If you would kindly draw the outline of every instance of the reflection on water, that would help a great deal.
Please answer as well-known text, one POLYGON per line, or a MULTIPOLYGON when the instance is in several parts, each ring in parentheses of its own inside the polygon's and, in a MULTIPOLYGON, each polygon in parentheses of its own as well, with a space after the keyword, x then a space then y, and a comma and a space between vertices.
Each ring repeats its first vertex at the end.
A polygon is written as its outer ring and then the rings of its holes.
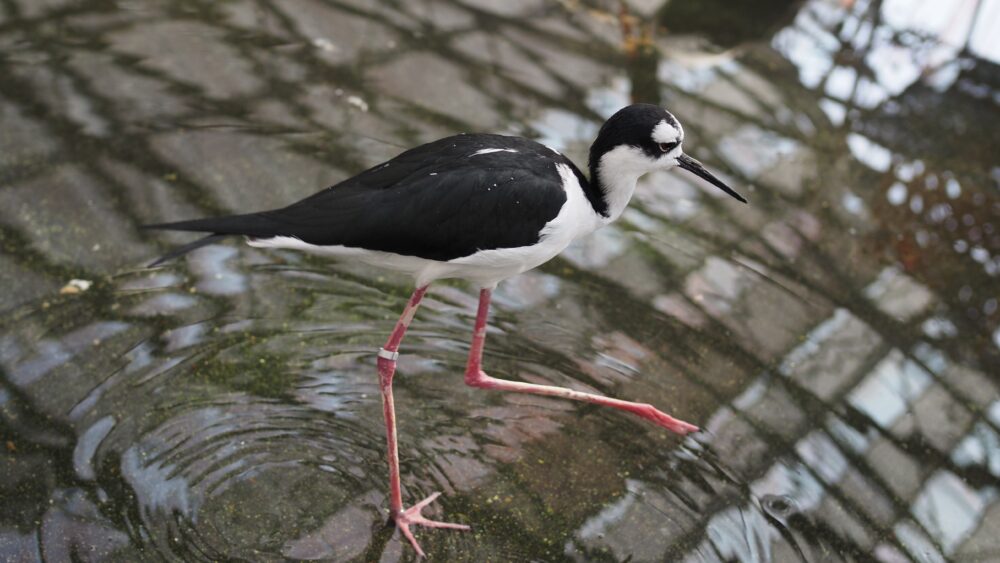
POLYGON ((462 284, 435 286, 406 340, 397 385, 405 495, 412 500, 442 489, 448 518, 476 524, 472 535, 421 531, 422 545, 441 560, 884 560, 991 560, 999 558, 1000 374, 1000 173, 993 133, 1000 125, 1000 57, 995 40, 1000 1, 772 1, 752 11, 726 3, 638 2, 629 10, 598 2, 295 2, 70 3, 0 1, 0 278, 4 316, 0 324, 0 560, 413 559, 386 522, 384 441, 373 357, 409 295, 408 281, 352 264, 335 264, 291 252, 263 252, 229 242, 151 271, 141 266, 183 236, 139 231, 142 223, 285 204, 411 146, 455 131, 490 130, 535 136, 582 161, 600 120, 631 99, 663 103, 684 120, 692 152, 750 195, 752 206, 736 206, 672 173, 646 178, 624 218, 544 267, 501 285, 486 359, 495 374, 649 401, 707 430, 683 441, 616 412, 542 398, 478 393, 460 384, 476 294, 462 284), (66 289, 70 279, 93 281, 91 288, 66 289))

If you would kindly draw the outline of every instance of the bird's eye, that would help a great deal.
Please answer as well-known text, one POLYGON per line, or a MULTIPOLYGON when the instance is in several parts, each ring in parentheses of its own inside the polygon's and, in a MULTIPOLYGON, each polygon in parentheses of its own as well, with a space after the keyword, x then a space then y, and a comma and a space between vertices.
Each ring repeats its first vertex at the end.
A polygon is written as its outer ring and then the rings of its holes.
POLYGON ((658 145, 660 150, 665 153, 669 152, 675 148, 679 143, 674 142, 672 143, 659 143, 658 145))

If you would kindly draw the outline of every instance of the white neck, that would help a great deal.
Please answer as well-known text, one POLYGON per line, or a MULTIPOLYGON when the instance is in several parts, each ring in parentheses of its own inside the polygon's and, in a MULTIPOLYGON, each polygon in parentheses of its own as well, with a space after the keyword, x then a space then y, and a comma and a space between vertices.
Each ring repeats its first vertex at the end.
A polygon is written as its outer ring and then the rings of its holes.
POLYGON ((597 178, 592 179, 603 193, 604 200, 608 207, 608 217, 601 220, 606 224, 616 220, 623 212, 627 206, 635 190, 638 178, 644 174, 656 168, 656 163, 637 148, 623 145, 609 151, 601 157, 597 171, 597 178))

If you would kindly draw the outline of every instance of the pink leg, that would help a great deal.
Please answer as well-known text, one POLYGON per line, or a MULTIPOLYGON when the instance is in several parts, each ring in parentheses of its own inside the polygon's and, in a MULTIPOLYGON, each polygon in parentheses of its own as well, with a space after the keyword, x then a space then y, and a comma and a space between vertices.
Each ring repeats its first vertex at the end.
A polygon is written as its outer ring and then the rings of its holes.
POLYGON ((421 557, 425 555, 409 529, 410 525, 468 530, 469 526, 429 520, 422 516, 421 510, 438 497, 440 493, 436 492, 409 509, 403 510, 398 457, 398 449, 392 387, 392 381, 398 356, 398 348, 412 319, 427 289, 426 285, 415 290, 387 342, 378 354, 377 361, 387 437, 387 451, 390 479, 390 516, 421 557))
POLYGON ((577 391, 560 387, 517 382, 494 378, 483 372, 481 368, 482 353, 484 344, 491 293, 490 289, 481 289, 478 311, 471 348, 465 375, 466 385, 488 389, 519 392, 558 397, 588 402, 611 407, 630 412, 681 435, 699 430, 696 426, 672 417, 658 410, 649 404, 630 402, 577 391))

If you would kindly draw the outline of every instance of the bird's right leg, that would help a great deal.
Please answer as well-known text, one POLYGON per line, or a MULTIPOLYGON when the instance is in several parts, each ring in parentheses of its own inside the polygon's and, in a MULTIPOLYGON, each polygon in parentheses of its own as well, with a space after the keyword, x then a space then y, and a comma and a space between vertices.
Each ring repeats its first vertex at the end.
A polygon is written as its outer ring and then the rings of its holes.
POLYGON ((481 289, 480 298, 474 333, 465 375, 465 383, 470 386, 493 390, 508 391, 558 397, 592 403, 627 411, 646 419, 675 433, 682 435, 697 431, 698 427, 668 415, 649 404, 626 401, 555 386, 534 384, 500 379, 489 376, 481 369, 482 355, 485 338, 491 293, 491 289, 481 289))
POLYGON ((378 353, 377 361, 387 440, 387 452, 390 481, 390 516, 395 523, 420 556, 425 555, 409 529, 410 525, 468 530, 470 526, 430 520, 422 516, 421 510, 441 494, 436 492, 409 509, 403 509, 402 502, 397 439, 393 396, 392 391, 392 382, 398 357, 398 348, 408 327, 411 322, 428 287, 424 286, 415 290, 384 347, 378 353))

